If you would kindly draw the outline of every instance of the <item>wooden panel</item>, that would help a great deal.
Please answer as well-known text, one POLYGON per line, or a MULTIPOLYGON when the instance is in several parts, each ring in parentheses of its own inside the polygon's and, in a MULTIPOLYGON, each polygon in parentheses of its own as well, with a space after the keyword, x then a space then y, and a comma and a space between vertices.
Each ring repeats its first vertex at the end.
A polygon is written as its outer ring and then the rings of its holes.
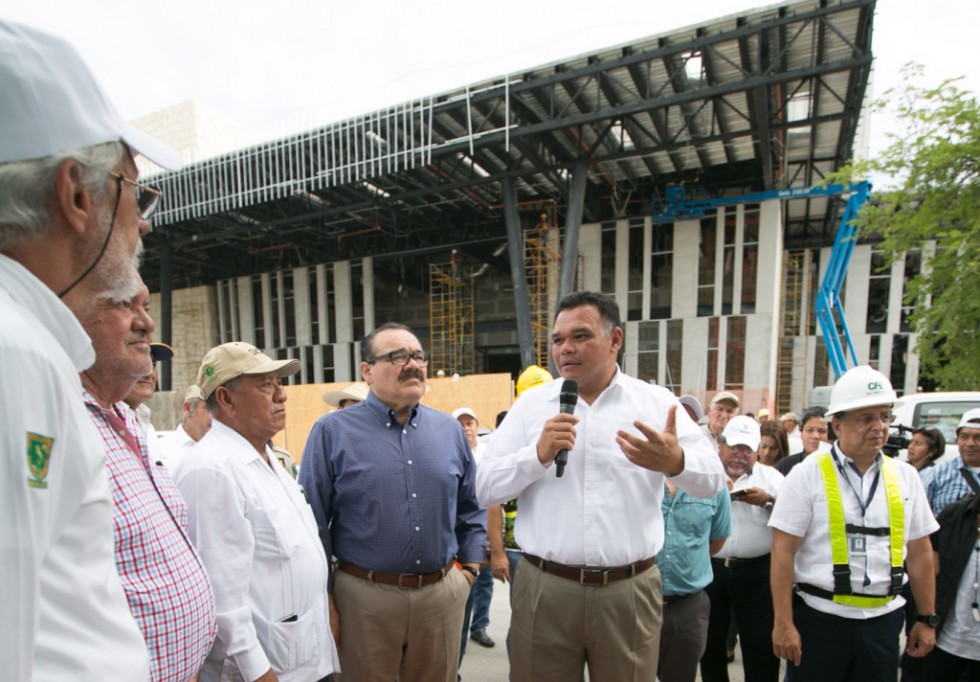
MULTIPOLYGON (((510 374, 502 373, 449 378, 429 378, 428 391, 421 402, 429 407, 449 413, 458 407, 464 406, 469 407, 477 414, 481 427, 494 428, 496 416, 500 411, 509 409, 513 401, 514 387, 510 374)), ((351 382, 308 384, 286 387, 286 428, 273 439, 275 444, 286 449, 299 465, 312 426, 319 417, 334 409, 323 402, 322 395, 329 390, 341 390, 349 386, 351 382)))

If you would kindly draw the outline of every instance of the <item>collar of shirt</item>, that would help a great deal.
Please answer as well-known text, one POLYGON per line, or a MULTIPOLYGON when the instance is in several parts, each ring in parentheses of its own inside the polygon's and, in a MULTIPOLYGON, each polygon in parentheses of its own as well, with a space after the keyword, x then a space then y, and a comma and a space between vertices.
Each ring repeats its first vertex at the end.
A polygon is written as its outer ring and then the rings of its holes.
POLYGON ((838 469, 846 472, 853 473, 863 480, 864 476, 870 474, 874 475, 878 472, 883 455, 881 452, 878 453, 871 465, 863 474, 861 474, 853 459, 847 456, 839 447, 835 442, 830 451, 835 460, 838 469))
MULTIPOLYGON (((391 428, 401 426, 397 420, 396 412, 378 399, 373 392, 369 392, 367 397, 363 402, 377 415, 378 419, 384 423, 385 428, 391 428)), ((412 409, 406 424, 411 424, 414 428, 418 428, 422 413, 417 403, 412 409)))
POLYGON ((29 271, 16 261, 0 253, 0 281, 14 301, 28 309, 52 335, 70 358, 79 373, 94 364, 95 354, 91 340, 71 310, 45 285, 29 271))
MULTIPOLYGON (((247 464, 252 462, 258 460, 265 464, 259 453, 245 437, 230 427, 221 422, 216 417, 212 421, 212 426, 207 435, 209 435, 212 431, 224 438, 233 440, 245 445, 241 447, 228 448, 229 453, 243 462, 247 464)), ((270 462, 274 456, 269 445, 264 447, 267 458, 268 456, 270 462)))

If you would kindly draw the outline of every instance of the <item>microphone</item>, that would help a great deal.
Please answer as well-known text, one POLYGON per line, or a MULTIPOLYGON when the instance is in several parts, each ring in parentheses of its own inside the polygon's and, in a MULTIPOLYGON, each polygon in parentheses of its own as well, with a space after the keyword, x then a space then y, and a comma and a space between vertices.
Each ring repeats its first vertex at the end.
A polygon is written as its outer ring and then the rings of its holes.
MULTIPOLYGON (((567 414, 573 414, 578 398, 578 383, 574 380, 567 379, 563 382, 559 397, 560 409, 560 413, 567 414)), ((561 448, 555 458, 556 470, 556 477, 562 477, 568 458, 568 452, 566 448, 561 448)))

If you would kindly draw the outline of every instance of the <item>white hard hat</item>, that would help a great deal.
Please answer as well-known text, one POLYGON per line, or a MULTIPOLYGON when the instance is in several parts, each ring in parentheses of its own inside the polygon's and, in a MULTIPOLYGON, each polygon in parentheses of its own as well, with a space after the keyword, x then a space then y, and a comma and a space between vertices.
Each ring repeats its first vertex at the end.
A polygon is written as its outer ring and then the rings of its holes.
POLYGON ((881 405, 889 405, 895 408, 902 404, 887 377, 869 366, 859 366, 849 369, 835 384, 831 392, 830 404, 825 415, 825 420, 836 414, 863 408, 881 405))

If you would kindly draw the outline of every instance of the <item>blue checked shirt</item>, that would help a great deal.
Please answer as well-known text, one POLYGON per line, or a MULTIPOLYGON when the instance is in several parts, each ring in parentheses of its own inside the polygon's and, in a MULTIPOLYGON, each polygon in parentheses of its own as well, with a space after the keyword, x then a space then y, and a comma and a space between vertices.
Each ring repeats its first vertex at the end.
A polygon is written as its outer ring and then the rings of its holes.
POLYGON ((672 501, 665 484, 662 508, 665 527, 665 537, 664 546, 657 558, 662 575, 663 593, 668 596, 692 594, 702 589, 712 582, 713 576, 708 546, 709 540, 717 540, 731 536, 731 504, 727 487, 711 498, 697 498, 678 488, 672 501))
MULTIPOLYGON (((948 505, 968 495, 971 491, 969 485, 959 470, 964 466, 961 456, 932 467, 933 473, 927 482, 924 478, 928 500, 933 513, 937 515, 948 505)), ((976 472, 971 472, 972 477, 979 482, 976 472)))
POLYGON ((364 402, 324 415, 315 423, 305 447, 299 477, 314 512, 326 554, 366 569, 387 573, 427 573, 439 570, 455 557, 462 562, 484 562, 487 539, 485 514, 475 496, 475 462, 460 425, 451 416, 418 404, 404 425, 399 425, 393 413, 371 393, 364 402))

